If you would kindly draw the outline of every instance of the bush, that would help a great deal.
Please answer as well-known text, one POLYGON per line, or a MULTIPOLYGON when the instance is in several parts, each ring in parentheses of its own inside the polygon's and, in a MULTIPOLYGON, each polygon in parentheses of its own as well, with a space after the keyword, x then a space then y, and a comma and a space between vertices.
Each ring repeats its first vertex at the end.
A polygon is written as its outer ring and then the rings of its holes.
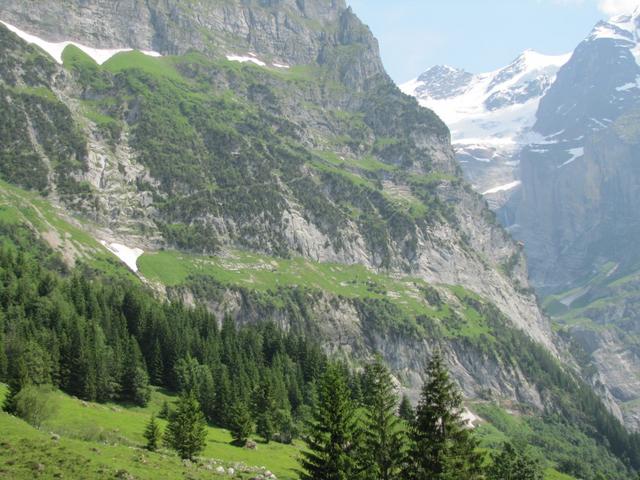
POLYGON ((37 428, 39 428, 44 422, 52 417, 56 413, 58 406, 51 386, 47 385, 42 385, 38 386, 28 385, 21 389, 19 393, 15 396, 15 414, 37 428))

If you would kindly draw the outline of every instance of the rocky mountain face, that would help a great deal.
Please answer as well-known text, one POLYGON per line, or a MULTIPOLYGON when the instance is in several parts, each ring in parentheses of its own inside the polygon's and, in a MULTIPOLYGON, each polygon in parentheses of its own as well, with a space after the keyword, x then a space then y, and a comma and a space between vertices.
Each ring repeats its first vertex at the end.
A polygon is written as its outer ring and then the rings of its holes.
MULTIPOLYGON (((327 47, 358 40, 358 32, 349 31, 349 26, 357 22, 346 8, 344 0, 317 1, 287 0, 232 2, 228 1, 218 2, 196 1, 180 2, 165 0, 130 0, 111 2, 96 0, 81 2, 71 0, 57 1, 40 1, 36 9, 28 2, 2 1, 0 5, 4 21, 53 42, 70 40, 100 48, 129 48, 159 52, 165 55, 181 55, 193 50, 212 55, 234 51, 239 54, 250 50, 265 57, 272 56, 276 60, 302 64, 314 63, 327 47)), ((381 73, 383 69, 376 52, 371 48, 371 73, 381 73)))
POLYGON ((639 364, 637 337, 638 333, 637 284, 632 280, 637 271, 640 251, 635 240, 640 232, 637 208, 640 180, 637 122, 640 97, 638 55, 638 13, 615 18, 598 24, 587 39, 578 46, 569 62, 560 70, 556 81, 540 104, 535 129, 545 140, 529 146, 522 153, 521 173, 522 189, 507 210, 514 224, 511 231, 525 242, 534 282, 551 292, 563 292, 558 297, 563 304, 561 320, 580 347, 586 351, 593 369, 587 373, 594 383, 609 394, 629 425, 638 428, 640 388, 635 373, 639 364))
MULTIPOLYGON (((232 249, 270 257, 259 269, 269 271, 276 260, 301 257, 319 264, 360 265, 388 279, 414 278, 433 286, 434 291, 415 286, 402 299, 369 283, 365 290, 380 301, 329 294, 312 280, 305 287, 290 285, 278 295, 296 292, 305 300, 268 302, 247 285, 218 285, 211 277, 191 277, 185 284, 154 287, 191 303, 205 303, 220 315, 233 314, 239 322, 273 319, 284 326, 318 332, 329 350, 341 352, 356 363, 380 350, 409 390, 417 388, 425 354, 440 344, 469 398, 488 396, 542 407, 549 403, 527 363, 505 335, 509 331, 532 349, 539 344, 559 355, 548 320, 543 317, 530 290, 522 250, 495 221, 482 199, 462 180, 447 128, 436 116, 399 91, 384 72, 373 35, 342 2, 322 1, 221 2, 133 1, 42 1, 34 9, 31 1, 0 1, 0 42, 0 96, 4 102, 0 131, 5 140, 0 172, 4 180, 45 193, 51 202, 79 217, 97 239, 152 251, 177 250, 203 264, 207 256, 223 256, 232 249), (63 50, 60 66, 33 43, 50 50, 56 42, 75 42, 63 50), (133 48, 157 53, 121 52, 114 56, 106 50, 133 48), (106 60, 99 65, 91 58, 99 54, 106 60)), ((518 65, 485 82, 526 82, 510 93, 493 89, 485 110, 495 111, 543 88, 518 65)), ((456 81, 460 86, 469 79, 463 72, 456 81)))
MULTIPOLYGON (((533 283, 542 294, 555 294, 546 300, 549 310, 563 326, 568 341, 573 343, 585 366, 584 372, 617 414, 631 427, 638 429, 638 409, 635 404, 640 394, 634 371, 638 369, 636 295, 634 277, 638 269, 639 251, 635 239, 638 235, 638 148, 637 123, 639 92, 638 35, 639 20, 637 12, 600 22, 571 55, 537 63, 547 75, 540 75, 530 66, 536 80, 516 83, 517 87, 492 97, 511 101, 506 109, 489 101, 490 96, 471 95, 474 90, 472 81, 460 86, 453 74, 447 88, 452 94, 442 94, 442 79, 435 81, 427 75, 408 87, 424 105, 431 105, 443 118, 460 108, 460 99, 469 98, 469 111, 491 112, 493 104, 500 113, 495 127, 518 133, 502 158, 477 148, 471 162, 459 145, 458 154, 466 174, 485 196, 505 227, 524 244, 533 283), (502 180, 488 185, 481 180, 498 176, 502 180), (526 115, 512 116, 509 112, 524 112, 526 104, 531 108, 526 115)), ((477 138, 481 126, 490 139, 483 144, 501 143, 505 136, 491 125, 472 117, 460 120, 460 132, 453 134, 465 148, 466 138, 477 138)), ((519 71, 517 62, 504 72, 519 71)), ((492 78, 503 78, 503 74, 492 74, 492 78)))

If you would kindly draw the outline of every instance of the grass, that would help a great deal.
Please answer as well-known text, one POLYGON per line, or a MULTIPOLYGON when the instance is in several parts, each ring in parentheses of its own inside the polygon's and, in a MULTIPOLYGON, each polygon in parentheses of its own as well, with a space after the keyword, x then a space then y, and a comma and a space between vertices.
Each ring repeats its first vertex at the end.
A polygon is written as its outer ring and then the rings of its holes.
MULTIPOLYGON (((119 478, 116 472, 125 471, 137 479, 185 478, 189 479, 220 478, 250 478, 257 473, 246 473, 231 477, 216 475, 206 465, 221 465, 241 470, 243 465, 252 469, 262 467, 269 469, 281 479, 290 480, 297 478, 295 473, 300 447, 274 443, 258 445, 257 450, 249 450, 232 446, 230 434, 226 430, 209 427, 206 448, 202 455, 202 460, 188 467, 171 452, 163 450, 154 454, 141 448, 144 443, 142 433, 151 414, 158 411, 163 401, 172 401, 173 397, 156 390, 148 407, 143 408, 109 404, 103 405, 84 402, 60 393, 55 394, 56 414, 38 430, 15 418, 0 412, 0 429, 2 433, 0 453, 0 478, 22 479, 41 478, 56 478, 56 474, 62 474, 66 478, 119 478), (60 441, 53 441, 49 431, 61 436, 60 441), (44 465, 44 471, 40 474, 38 464, 44 465)), ((4 397, 5 387, 1 387, 0 398, 4 397)), ((166 424, 165 420, 158 420, 164 429, 166 424)))
POLYGON ((313 262, 301 257, 285 259, 241 251, 228 251, 219 256, 203 256, 168 250, 142 255, 138 261, 140 272, 147 279, 168 286, 179 286, 188 283, 189 277, 207 277, 229 288, 242 288, 262 292, 273 292, 280 288, 292 288, 301 287, 316 291, 322 291, 337 297, 352 299, 388 300, 399 308, 410 320, 422 315, 440 322, 444 335, 451 337, 474 337, 490 335, 490 330, 484 319, 478 312, 462 303, 465 297, 480 298, 464 288, 440 285, 435 287, 445 301, 439 306, 429 304, 424 293, 426 288, 434 288, 422 280, 411 276, 395 277, 370 271, 365 266, 313 262), (458 315, 453 315, 454 308, 458 315))
POLYGON ((333 152, 327 151, 318 151, 320 150, 314 152, 327 162, 337 167, 358 169, 368 171, 387 171, 389 172, 397 170, 397 167, 381 162, 371 155, 366 155, 362 157, 354 158, 344 158, 333 152))
POLYGON ((132 51, 128 52, 122 52, 115 55, 103 64, 102 68, 107 71, 115 74, 128 69, 139 69, 151 75, 168 78, 175 81, 184 82, 183 78, 174 67, 174 61, 173 57, 153 57, 144 54, 138 51, 132 51))
MULTIPOLYGON (((199 460, 191 464, 182 462, 171 452, 164 450, 154 453, 141 448, 144 443, 142 433, 151 414, 158 411, 164 401, 172 401, 174 397, 156 389, 148 406, 144 408, 111 404, 96 404, 82 401, 57 392, 53 400, 57 406, 55 415, 38 430, 17 418, 0 412, 0 478, 9 478, 17 480, 37 478, 80 478, 89 480, 108 478, 129 478, 154 480, 167 478, 197 480, 209 478, 252 478, 256 473, 242 473, 231 476, 213 474, 212 469, 220 465, 240 470, 245 466, 251 469, 265 468, 271 470, 279 479, 290 480, 296 479, 297 460, 300 454, 301 445, 259 444, 255 451, 231 446, 231 436, 226 430, 208 427, 207 447, 199 460), (59 435, 59 440, 55 440, 53 434, 59 435)), ((493 425, 484 422, 477 430, 482 448, 489 451, 507 439, 506 435, 493 425)), ((495 407, 488 407, 503 420, 502 428, 526 428, 524 421, 495 407)), ((575 480, 550 467, 545 471, 545 480, 575 480)), ((6 387, 0 383, 0 400, 5 396, 6 387)), ((160 419, 159 422, 164 429, 166 422, 160 419)))

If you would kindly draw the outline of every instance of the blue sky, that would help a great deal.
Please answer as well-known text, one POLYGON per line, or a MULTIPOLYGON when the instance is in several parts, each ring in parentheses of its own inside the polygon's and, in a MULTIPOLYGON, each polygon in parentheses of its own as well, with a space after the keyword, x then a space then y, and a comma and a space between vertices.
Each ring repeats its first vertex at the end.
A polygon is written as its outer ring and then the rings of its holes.
POLYGON ((449 64, 476 73, 494 70, 507 64, 524 50, 530 48, 548 54, 559 54, 571 51, 587 35, 598 20, 633 9, 640 0, 347 0, 361 19, 369 25, 380 42, 383 59, 388 72, 399 83, 415 77, 431 66, 437 64, 449 64))

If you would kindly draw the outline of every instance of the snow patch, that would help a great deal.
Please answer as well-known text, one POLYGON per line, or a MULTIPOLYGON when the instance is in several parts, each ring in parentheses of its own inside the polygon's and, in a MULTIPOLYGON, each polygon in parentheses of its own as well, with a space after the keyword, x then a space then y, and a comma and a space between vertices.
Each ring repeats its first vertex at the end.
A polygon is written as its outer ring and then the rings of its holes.
POLYGON ((230 61, 232 61, 241 63, 245 63, 250 62, 263 67, 267 65, 266 63, 253 56, 248 56, 234 55, 230 54, 225 57, 230 61))
POLYGON ((469 410, 465 408, 463 412, 461 414, 461 418, 463 422, 467 425, 467 427, 472 429, 476 427, 476 424, 482 419, 469 410))
POLYGON ((574 148, 567 150, 568 152, 571 156, 571 158, 563 163, 557 168, 561 168, 574 162, 575 160, 584 156, 584 150, 583 146, 578 148, 574 148))
POLYGON ((522 182, 520 181, 516 181, 495 187, 486 191, 482 193, 482 195, 486 195, 493 194, 505 191, 509 191, 520 186, 522 182))
POLYGON ((273 63, 272 65, 277 68, 288 69, 290 68, 290 66, 285 64, 273 63))
POLYGON ((628 83, 616 88, 616 91, 620 92, 624 92, 635 89, 639 89, 640 87, 640 77, 636 78, 636 82, 632 82, 628 83))
POLYGON ((102 245, 115 255, 124 263, 134 272, 137 273, 138 271, 137 261, 140 256, 144 254, 144 251, 138 248, 131 248, 121 244, 117 243, 108 243, 104 241, 101 241, 102 245))
MULTIPOLYGON (((6 22, 0 21, 0 23, 19 37, 26 42, 37 46, 49 55, 59 64, 63 64, 62 56, 63 52, 67 46, 72 45, 81 50, 89 56, 99 65, 101 65, 118 53, 134 51, 130 48, 118 49, 100 49, 86 46, 79 43, 70 41, 58 42, 49 42, 39 37, 30 34, 6 22)), ((153 57, 161 57, 160 53, 153 51, 140 51, 145 55, 153 57)))

